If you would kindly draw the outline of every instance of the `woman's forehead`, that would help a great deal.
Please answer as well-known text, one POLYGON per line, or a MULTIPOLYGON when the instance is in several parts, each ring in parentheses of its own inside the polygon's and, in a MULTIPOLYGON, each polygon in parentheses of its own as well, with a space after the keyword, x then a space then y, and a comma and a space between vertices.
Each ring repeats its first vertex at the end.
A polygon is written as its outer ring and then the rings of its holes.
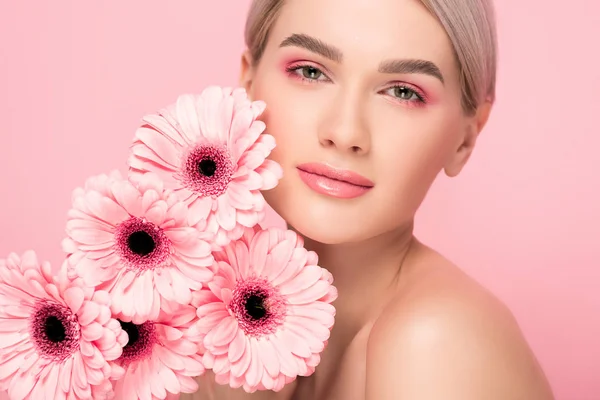
POLYGON ((366 58, 377 62, 393 58, 409 58, 430 60, 443 69, 452 68, 453 54, 451 44, 442 26, 432 14, 417 0, 287 0, 270 32, 269 45, 273 51, 278 49, 284 41, 293 35, 305 35, 318 40, 339 52, 344 60, 362 60, 366 58))

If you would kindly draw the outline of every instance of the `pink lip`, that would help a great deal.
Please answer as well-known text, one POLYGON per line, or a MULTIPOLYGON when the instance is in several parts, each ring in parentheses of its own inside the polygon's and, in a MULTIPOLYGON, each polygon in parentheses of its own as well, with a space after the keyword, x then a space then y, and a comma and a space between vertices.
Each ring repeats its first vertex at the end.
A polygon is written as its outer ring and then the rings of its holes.
POLYGON ((318 193, 345 199, 354 198, 363 195, 373 187, 374 183, 368 179, 352 171, 337 169, 321 163, 308 163, 297 166, 298 171, 301 178, 307 186, 318 193))

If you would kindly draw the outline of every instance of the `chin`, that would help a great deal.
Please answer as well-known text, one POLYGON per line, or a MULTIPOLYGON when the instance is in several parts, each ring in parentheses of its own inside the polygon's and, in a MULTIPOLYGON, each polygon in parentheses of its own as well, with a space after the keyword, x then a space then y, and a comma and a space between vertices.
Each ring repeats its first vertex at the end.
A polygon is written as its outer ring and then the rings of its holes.
POLYGON ((293 190, 287 191, 285 187, 278 187, 264 193, 266 200, 276 213, 283 218, 289 227, 297 232, 302 236, 316 242, 329 245, 359 242, 377 235, 377 227, 371 215, 360 211, 365 209, 356 203, 350 204, 338 199, 328 199, 316 195, 308 194, 301 190, 293 190), (294 195, 285 195, 289 193, 294 193, 294 195))

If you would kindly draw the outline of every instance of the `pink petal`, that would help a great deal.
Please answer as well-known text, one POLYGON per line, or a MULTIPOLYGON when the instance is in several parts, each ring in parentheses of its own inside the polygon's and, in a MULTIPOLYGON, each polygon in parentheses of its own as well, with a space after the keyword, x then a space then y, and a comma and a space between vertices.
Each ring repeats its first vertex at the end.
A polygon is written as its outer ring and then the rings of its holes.
POLYGON ((290 305, 288 308, 288 314, 292 316, 296 316, 313 319, 315 321, 324 326, 329 327, 333 326, 334 322, 335 310, 334 306, 330 304, 320 302, 317 302, 306 305, 290 305))
POLYGON ((222 228, 226 230, 231 230, 235 227, 236 221, 236 210, 232 207, 226 194, 225 194, 217 198, 218 208, 216 214, 217 221, 222 228))
POLYGON ((262 377, 263 372, 262 363, 260 357, 258 353, 258 346, 257 342, 255 338, 250 338, 249 340, 251 352, 251 361, 250 365, 246 374, 246 381, 249 385, 253 387, 257 386, 260 382, 262 377))
POLYGON ((281 285, 297 275, 306 265, 307 261, 307 251, 303 248, 295 248, 293 251, 292 256, 287 265, 283 264, 286 268, 281 268, 282 264, 277 261, 272 261, 273 267, 280 266, 279 270, 271 269, 271 284, 277 287, 281 285))
POLYGON ((258 353, 265 367, 266 372, 273 378, 277 378, 280 372, 280 368, 279 357, 274 347, 267 338, 262 338, 257 341, 259 353, 258 353))
POLYGON ((0 335, 0 349, 6 349, 16 344, 30 340, 29 334, 24 334, 16 332, 12 333, 4 334, 0 335))
POLYGON ((148 363, 142 361, 138 366, 137 373, 138 371, 138 383, 136 386, 136 392, 140 399, 152 399, 152 393, 151 386, 148 384, 151 380, 159 378, 155 374, 151 372, 149 368, 148 363))
POLYGON ((211 211, 213 202, 212 198, 208 197, 197 197, 194 202, 190 204, 188 214, 188 221, 189 225, 194 226, 198 224, 202 220, 207 220, 208 216, 211 211))
POLYGON ((251 362, 252 355, 252 351, 250 345, 249 338, 244 336, 245 345, 244 346, 244 350, 240 359, 236 362, 232 363, 231 370, 232 375, 237 376, 235 377, 240 377, 246 374, 251 362))
MULTIPOLYGON (((201 318, 206 316, 214 312, 225 312, 226 308, 225 304, 219 301, 214 301, 216 302, 211 302, 198 306, 197 311, 196 309, 197 316, 201 318)), ((203 290, 203 292, 208 292, 205 290, 203 290)))
POLYGON ((197 344, 192 342, 185 339, 182 339, 175 342, 169 342, 168 347, 174 352, 181 355, 190 356, 197 353, 197 344))
POLYGON ((172 286, 174 294, 174 299, 177 303, 181 304, 186 305, 190 304, 192 297, 190 289, 190 284, 180 273, 176 271, 171 271, 172 282, 172 286))
POLYGON ((282 373, 289 377, 295 377, 298 373, 298 369, 297 364, 295 358, 292 354, 289 347, 285 343, 281 337, 282 335, 282 331, 280 331, 270 338, 270 341, 279 356, 280 368, 282 373))
MULTIPOLYGON (((255 237, 254 237, 250 246, 250 265, 252 270, 256 275, 260 275, 266 263, 267 255, 269 252, 269 247, 270 245, 268 232, 262 231, 257 233, 255 237)), ((281 243, 277 246, 285 246, 285 243, 281 243)), ((281 260, 277 260, 278 263, 281 260)))
POLYGON ((145 318, 149 316, 154 296, 153 277, 153 271, 146 271, 138 276, 137 281, 133 285, 135 307, 138 315, 145 318))
POLYGON ((242 175, 238 172, 234 173, 233 177, 236 184, 242 185, 249 190, 261 190, 263 183, 263 179, 260 174, 254 171, 248 171, 246 174, 242 175))
POLYGON ((71 219, 67 221, 66 228, 67 232, 74 230, 81 229, 98 230, 102 230, 108 232, 112 232, 115 227, 103 221, 96 219, 89 219, 89 215, 85 214, 83 215, 76 218, 78 219, 71 219))
MULTIPOLYGON (((130 366, 124 376, 122 384, 121 398, 126 399, 137 399, 136 387, 138 383, 135 376, 134 372, 135 370, 130 366)), ((157 380, 159 379, 154 379, 157 380)))
POLYGON ((125 181, 115 183, 112 187, 112 191, 116 201, 131 215, 136 216, 141 216, 141 196, 138 190, 129 182, 125 181))
POLYGON ((282 295, 286 296, 293 293, 297 293, 306 289, 312 286, 321 279, 322 272, 321 271, 321 267, 312 265, 310 265, 303 268, 294 278, 289 280, 278 286, 279 291, 282 295))
POLYGON ((176 261, 176 268, 186 277, 193 280, 193 281, 202 283, 210 281, 214 275, 212 271, 209 268, 189 265, 187 262, 177 259, 177 257, 173 257, 176 261))
POLYGON ((3 361, 0 365, 0 382, 13 374, 19 370, 20 366, 24 364, 24 360, 25 354, 18 354, 18 355, 8 360, 3 361))
POLYGON ((159 115, 151 114, 147 115, 143 117, 143 121, 155 129, 159 132, 173 140, 177 145, 182 146, 188 145, 191 143, 188 138, 183 137, 181 132, 178 131, 169 120, 173 118, 169 114, 169 110, 164 109, 159 112, 159 115))
POLYGON ((84 339, 91 342, 97 340, 101 338, 104 332, 104 331, 103 327, 99 324, 95 322, 91 324, 86 326, 82 326, 81 332, 84 339))
POLYGON ((100 193, 94 191, 86 193, 85 200, 92 213, 99 218, 113 225, 115 225, 129 218, 129 216, 125 210, 118 204, 110 198, 102 196, 100 193))
POLYGON ((156 346, 154 350, 156 355, 165 366, 171 369, 176 370, 182 370, 185 364, 182 360, 182 357, 177 355, 166 348, 162 346, 156 346))
POLYGON ((265 153, 258 151, 254 151, 251 147, 249 150, 243 153, 238 162, 238 165, 242 165, 249 169, 249 170, 253 170, 262 165, 265 160, 265 153))
POLYGON ((218 110, 223 97, 223 92, 221 88, 214 86, 206 88, 202 93, 201 96, 197 101, 201 134, 211 143, 222 143, 219 133, 223 130, 220 122, 218 110))
POLYGON ((160 164, 173 168, 178 166, 180 157, 175 144, 164 135, 152 129, 141 127, 136 132, 136 137, 147 145, 149 148, 165 162, 160 164))
POLYGON ((100 306, 93 302, 85 302, 78 315, 78 320, 81 325, 88 325, 98 317, 100 312, 100 306))
POLYGON ((242 185, 237 184, 235 181, 229 184, 227 191, 227 194, 230 204, 238 210, 253 210, 255 203, 255 197, 253 193, 242 185))
POLYGON ((237 210, 237 220, 240 225, 247 228, 251 228, 257 225, 260 221, 264 219, 264 215, 254 210, 237 210))
POLYGON ((58 384, 58 388, 57 392, 62 392, 66 398, 66 394, 70 391, 71 387, 72 364, 72 360, 68 359, 62 364, 59 376, 58 384))
POLYGON ((298 356, 299 357, 306 358, 310 357, 312 353, 308 345, 305 340, 292 331, 288 329, 281 331, 280 337, 283 342, 290 352, 298 356))
POLYGON ((280 165, 275 162, 271 160, 266 160, 256 171, 261 177, 263 181, 261 190, 268 190, 272 189, 278 185, 279 181, 283 176, 283 171, 280 165))
POLYGON ((158 201, 151 206, 144 214, 147 220, 159 226, 163 224, 167 215, 168 207, 167 203, 164 201, 158 201))
MULTIPOLYGON (((180 383, 181 389, 181 393, 193 393, 197 391, 199 386, 197 382, 191 377, 179 375, 178 378, 180 383)), ((166 399, 169 400, 176 400, 179 398, 174 396, 170 399, 166 399)))
POLYGON ((213 345, 220 347, 229 345, 229 344, 234 338, 239 330, 237 322, 234 318, 226 318, 219 323, 214 329, 215 338, 213 341, 213 345))
POLYGON ((329 337, 329 329, 322 327, 325 331, 319 331, 317 327, 321 325, 315 324, 310 324, 307 326, 300 325, 304 322, 301 318, 292 318, 292 321, 286 321, 286 329, 288 329, 303 340, 305 344, 309 346, 311 353, 319 353, 323 351, 325 346, 324 343, 329 337), (319 340, 317 335, 322 336, 323 340, 319 340))
POLYGON ((309 288, 305 290, 292 294, 287 297, 288 302, 292 304, 307 304, 316 301, 320 298, 327 294, 331 286, 328 282, 324 281, 319 281, 309 288))
POLYGON ((159 375, 163 383, 166 390, 174 394, 178 394, 181 388, 178 380, 176 376, 173 371, 163 366, 160 368, 159 375))
POLYGON ((172 281, 170 271, 166 270, 161 271, 157 271, 155 274, 156 278, 154 281, 157 290, 160 295, 164 298, 168 300, 173 300, 174 296, 173 289, 171 285, 172 281))
POLYGON ((183 336, 183 332, 179 329, 166 325, 165 325, 159 324, 161 325, 157 325, 157 327, 160 331, 159 335, 165 338, 169 341, 173 341, 181 339, 183 336))
POLYGON ((111 245, 114 241, 114 235, 104 230, 80 229, 74 229, 69 232, 72 239, 79 243, 89 245, 99 245, 104 244, 103 248, 106 248, 111 245))
MULTIPOLYGON (((142 198, 142 213, 145 214, 156 202, 161 201, 159 193, 155 190, 150 188, 146 190, 145 190, 143 195, 142 198)), ((142 177, 142 183, 144 178, 148 176, 150 174, 147 174, 142 177)))
POLYGON ((149 386, 152 393, 156 398, 162 399, 166 397, 167 393, 164 386, 161 381, 158 372, 152 368, 148 368, 151 372, 151 378, 149 381, 149 386))
MULTIPOLYGON (((14 400, 21 400, 26 399, 27 395, 31 392, 34 386, 37 382, 37 377, 32 374, 20 374, 11 380, 8 390, 9 399, 14 400)), ((56 386, 52 389, 55 390, 56 386)))
POLYGON ((228 358, 231 363, 234 363, 238 361, 246 350, 246 341, 244 333, 241 329, 237 329, 235 336, 231 341, 229 347, 228 358))
POLYGON ((182 95, 177 98, 175 107, 176 113, 176 117, 186 138, 191 141, 197 140, 203 132, 201 132, 199 120, 200 118, 197 107, 197 98, 192 95, 182 95))

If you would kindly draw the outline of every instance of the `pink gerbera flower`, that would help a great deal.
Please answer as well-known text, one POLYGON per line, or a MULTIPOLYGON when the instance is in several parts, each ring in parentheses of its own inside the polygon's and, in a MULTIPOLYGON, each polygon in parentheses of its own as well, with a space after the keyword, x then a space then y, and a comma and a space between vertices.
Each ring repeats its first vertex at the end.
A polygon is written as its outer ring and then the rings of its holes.
POLYGON ((201 356, 197 354, 198 344, 194 337, 190 335, 189 328, 197 319, 194 307, 175 305, 166 312, 162 311, 158 319, 138 324, 122 320, 121 325, 128 335, 129 340, 123 350, 123 355, 115 362, 125 370, 125 377, 115 382, 115 393, 117 399, 126 399, 155 400, 169 398, 177 398, 178 393, 193 393, 198 389, 198 385, 194 378, 203 374, 204 370, 201 360, 201 356))
POLYGON ((165 191, 159 178, 153 174, 147 174, 135 185, 114 173, 88 179, 85 187, 76 189, 73 194, 73 207, 70 211, 67 226, 68 238, 63 241, 63 248, 69 255, 70 277, 79 276, 89 285, 108 291, 112 297, 112 311, 114 315, 123 315, 138 323, 158 317, 162 302, 166 300, 189 305, 192 290, 197 290, 214 275, 211 270, 213 259, 210 245, 195 228, 189 226, 187 216, 188 208, 170 191, 165 191))
POLYGON ((117 366, 112 366, 109 362, 121 356, 127 336, 116 319, 111 318, 108 293, 81 286, 81 281, 71 281, 63 274, 52 279, 51 266, 47 263, 39 264, 35 252, 27 251, 20 257, 14 253, 0 263, 0 391, 8 390, 10 399, 54 399, 109 399, 113 393, 109 379, 119 379, 125 371, 117 366))
POLYGON ((134 179, 147 172, 154 172, 160 175, 167 188, 174 189, 190 206, 190 219, 192 224, 216 233, 214 250, 242 236, 244 228, 256 225, 264 216, 265 201, 260 191, 275 187, 282 175, 282 169, 275 161, 265 159, 276 145, 272 135, 262 134, 266 124, 256 119, 265 109, 264 102, 249 100, 244 89, 233 89, 211 86, 203 91, 201 95, 181 95, 175 104, 143 119, 144 124, 137 130, 129 160, 130 176, 134 179))
POLYGON ((195 327, 203 341, 205 367, 213 369, 218 383, 238 387, 242 386, 248 393, 260 389, 279 390, 298 376, 307 376, 313 373, 330 334, 334 321, 335 310, 331 303, 338 296, 330 273, 317 265, 317 255, 304 249, 302 238, 292 231, 271 228, 267 230, 249 229, 240 240, 231 242, 222 252, 215 255, 218 266, 215 278, 206 288, 194 293, 193 305, 197 307, 198 322, 195 327))

